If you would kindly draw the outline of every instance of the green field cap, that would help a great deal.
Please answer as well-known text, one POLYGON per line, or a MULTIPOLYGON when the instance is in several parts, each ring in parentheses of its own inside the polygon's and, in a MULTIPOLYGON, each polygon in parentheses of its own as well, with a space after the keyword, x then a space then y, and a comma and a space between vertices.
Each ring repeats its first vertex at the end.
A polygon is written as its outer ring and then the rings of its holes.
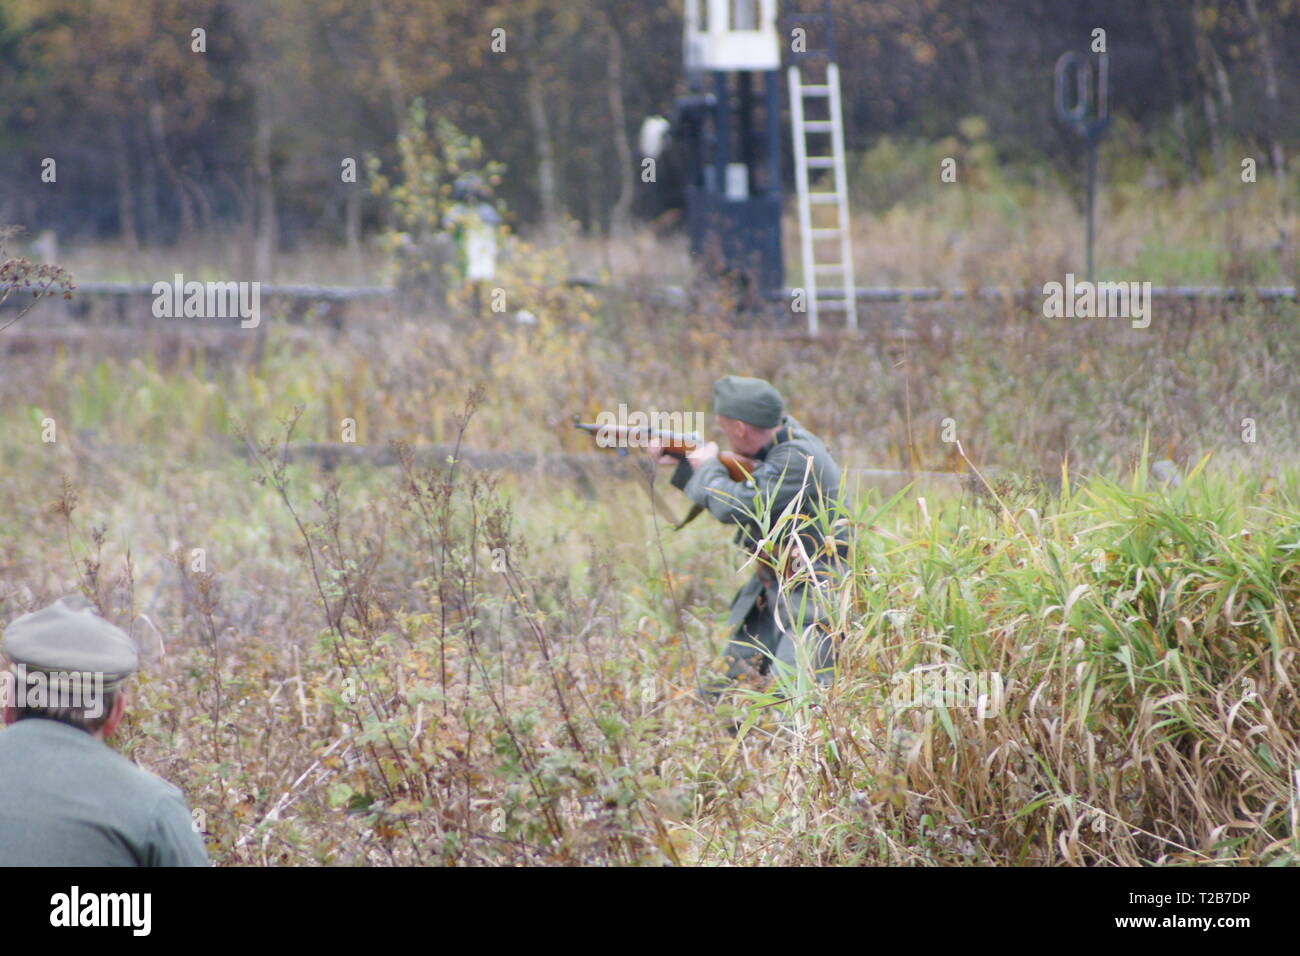
POLYGON ((783 400, 778 390, 765 380, 735 376, 727 376, 716 382, 714 390, 714 411, 717 415, 742 421, 759 428, 774 428, 780 424, 784 408, 783 400))
POLYGON ((48 673, 74 672, 102 675, 104 690, 112 690, 138 669, 138 655, 133 642, 127 634, 97 614, 83 597, 63 597, 43 609, 18 617, 5 629, 0 649, 11 662, 22 665, 29 671, 42 671, 48 673))

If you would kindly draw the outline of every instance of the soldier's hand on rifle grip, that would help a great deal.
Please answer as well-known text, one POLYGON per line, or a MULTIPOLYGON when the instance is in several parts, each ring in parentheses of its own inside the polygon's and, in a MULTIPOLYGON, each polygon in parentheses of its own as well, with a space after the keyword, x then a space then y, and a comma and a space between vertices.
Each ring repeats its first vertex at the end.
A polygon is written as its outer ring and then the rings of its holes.
POLYGON ((704 462, 717 457, 719 449, 715 442, 709 442, 706 444, 698 447, 692 451, 687 455, 687 459, 691 464, 693 468, 697 468, 704 462))
POLYGON ((650 439, 646 446, 646 450, 651 459, 659 465, 667 465, 676 466, 680 459, 673 456, 662 451, 662 447, 658 441, 654 439, 650 439))

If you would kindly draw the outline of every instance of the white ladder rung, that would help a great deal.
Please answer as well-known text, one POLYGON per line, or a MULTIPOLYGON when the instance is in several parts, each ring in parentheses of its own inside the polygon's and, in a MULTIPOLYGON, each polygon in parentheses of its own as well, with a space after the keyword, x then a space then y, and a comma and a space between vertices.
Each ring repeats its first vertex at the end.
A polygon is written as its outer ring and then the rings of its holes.
POLYGON ((839 201, 839 192, 810 192, 806 194, 810 203, 817 204, 833 204, 839 201))
POLYGON ((823 240, 835 238, 839 238, 843 232, 840 228, 814 228, 809 230, 810 236, 813 240, 823 240))
POLYGON ((826 263, 814 266, 814 272, 821 274, 829 273, 833 274, 842 273, 845 269, 844 263, 826 263))
POLYGON ((815 85, 807 85, 802 87, 802 92, 805 97, 827 97, 831 94, 829 85, 815 85))
POLYGON ((823 120, 804 121, 803 127, 806 132, 832 132, 834 129, 834 122, 823 120))
POLYGON ((828 156, 815 156, 807 158, 807 166, 811 169, 829 169, 834 168, 834 157, 828 156))

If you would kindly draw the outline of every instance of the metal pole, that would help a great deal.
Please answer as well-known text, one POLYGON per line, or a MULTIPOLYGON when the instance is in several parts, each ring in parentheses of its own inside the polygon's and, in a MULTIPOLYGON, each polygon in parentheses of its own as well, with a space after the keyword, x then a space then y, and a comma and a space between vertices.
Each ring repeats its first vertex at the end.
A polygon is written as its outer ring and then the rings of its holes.
POLYGON ((715 110, 716 141, 715 146, 715 187, 717 192, 721 193, 725 191, 726 167, 730 161, 731 130, 730 101, 727 73, 718 70, 715 74, 715 95, 717 100, 715 110))
POLYGON ((739 158, 748 168, 751 181, 751 190, 755 172, 754 153, 753 105, 752 73, 748 71, 740 71, 737 76, 738 100, 737 124, 739 136, 739 158))
POLYGON ((1096 179, 1096 161, 1097 145, 1094 138, 1089 137, 1087 151, 1087 273, 1089 282, 1094 282, 1095 197, 1096 179))
POLYGON ((1109 84, 1108 55, 1103 53, 1099 56, 1095 91, 1093 66, 1084 55, 1071 51, 1058 58, 1055 69, 1055 104, 1058 118, 1084 137, 1087 151, 1086 210, 1086 244, 1087 278, 1089 282, 1094 281, 1095 207, 1098 144, 1109 123, 1109 84), (1076 98, 1073 106, 1069 102, 1069 80, 1071 71, 1075 74, 1076 98))
POLYGON ((769 194, 779 198, 781 194, 780 159, 780 104, 779 73, 776 69, 766 72, 765 89, 766 98, 765 112, 767 140, 767 177, 766 188, 769 194))

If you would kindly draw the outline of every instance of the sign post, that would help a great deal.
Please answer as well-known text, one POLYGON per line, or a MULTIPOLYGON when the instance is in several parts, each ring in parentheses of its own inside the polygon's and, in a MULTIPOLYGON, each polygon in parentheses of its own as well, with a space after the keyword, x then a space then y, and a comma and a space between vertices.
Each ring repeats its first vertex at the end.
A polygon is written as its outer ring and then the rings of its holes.
POLYGON ((1109 124, 1108 100, 1109 91, 1108 54, 1103 52, 1098 55, 1098 64, 1095 82, 1093 67, 1087 57, 1075 51, 1069 51, 1059 56, 1055 68, 1055 104, 1058 118, 1085 138, 1087 153, 1086 213, 1087 221, 1087 274, 1089 281, 1094 281, 1094 261, 1096 166, 1097 145, 1109 124), (1069 74, 1074 73, 1076 93, 1073 106, 1068 105, 1069 89, 1069 74))

